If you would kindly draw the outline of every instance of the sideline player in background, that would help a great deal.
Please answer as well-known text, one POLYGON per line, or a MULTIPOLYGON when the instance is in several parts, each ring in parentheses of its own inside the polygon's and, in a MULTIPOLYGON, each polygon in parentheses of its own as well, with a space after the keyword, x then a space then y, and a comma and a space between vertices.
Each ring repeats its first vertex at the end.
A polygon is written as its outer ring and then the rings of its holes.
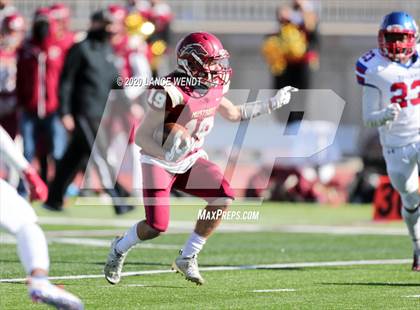
POLYGON ((17 52, 23 40, 25 28, 25 22, 22 16, 17 13, 4 17, 4 19, 0 27, 0 56, 1 60, 0 65, 0 123, 11 137, 14 139, 16 137, 18 130, 18 124, 16 88, 17 52))
POLYGON ((71 13, 70 9, 66 4, 60 3, 56 3, 50 6, 50 17, 55 21, 56 29, 55 28, 56 34, 56 39, 58 44, 62 49, 64 54, 66 55, 68 51, 71 47, 78 39, 76 34, 70 30, 70 23, 71 13))
POLYGON ((420 271, 420 235, 419 206, 420 202, 419 189, 420 137, 420 67, 419 50, 416 44, 419 33, 415 20, 408 14, 404 12, 393 12, 385 16, 380 28, 378 36, 379 48, 373 49, 357 60, 356 68, 357 82, 363 86, 363 115, 364 123, 369 127, 378 127, 381 143, 389 177, 394 188, 400 193, 403 205, 402 214, 413 242, 414 252, 413 271, 420 271))
MULTIPOLYGON (((6 16, 0 24, 0 111, 0 126, 2 126, 14 141, 18 133, 18 114, 16 88, 17 56, 17 52, 23 40, 25 31, 25 23, 24 18, 17 12, 10 15, 6 16)), ((17 187, 19 183, 19 175, 13 167, 8 167, 8 175, 7 179, 10 185, 17 187)))
MULTIPOLYGON (((45 303, 56 307, 59 309, 83 309, 83 304, 78 298, 49 282, 48 278, 49 260, 47 242, 44 234, 37 223, 37 217, 32 207, 25 199, 18 195, 17 191, 3 179, 0 179, 0 227, 5 229, 10 233, 16 236, 19 256, 22 263, 28 276, 28 288, 29 294, 33 301, 45 303)), ((7 163, 19 171, 28 184, 31 200, 44 200, 47 198, 48 190, 45 184, 16 147, 13 141, 3 128, 0 125, 0 155, 7 163)))
POLYGON ((114 63, 115 58, 110 43, 111 37, 115 30, 115 18, 105 9, 92 13, 91 18, 91 23, 86 39, 72 46, 67 55, 61 75, 59 86, 60 112, 62 122, 67 131, 71 133, 72 138, 62 158, 57 164, 55 177, 50 184, 49 196, 43 207, 52 211, 62 211, 66 190, 80 169, 86 166, 88 157, 93 153, 93 162, 98 171, 103 188, 112 198, 115 214, 120 215, 126 213, 134 209, 134 207, 126 204, 124 200, 121 204, 121 198, 129 196, 128 192, 117 182, 113 182, 116 178, 107 160, 106 153, 109 141, 107 132, 103 132, 95 142, 111 89, 118 88, 117 81, 118 73, 114 63))
MULTIPOLYGON (((234 122, 251 119, 263 114, 267 114, 289 103, 292 91, 298 90, 289 86, 280 90, 274 97, 237 106, 224 97, 229 88, 232 70, 229 64, 229 54, 217 37, 207 32, 195 32, 187 35, 177 45, 177 69, 166 77, 167 83, 150 89, 147 99, 150 108, 138 131, 137 142, 142 149, 143 194, 146 216, 146 220, 137 223, 128 230, 123 237, 114 238, 104 270, 106 279, 113 285, 120 281, 122 267, 128 252, 135 244, 157 237, 167 229, 169 221, 169 204, 170 192, 173 188, 203 199, 207 201, 206 213, 220 212, 226 210, 234 198, 234 193, 223 173, 218 166, 208 160, 206 152, 202 148, 205 136, 211 131, 216 112, 228 120, 234 122), (173 126, 183 127, 187 137, 180 137, 176 134, 172 145, 168 148, 162 147, 162 139, 156 138, 156 133, 170 123, 177 123, 173 126), (182 83, 182 78, 192 78, 201 82, 197 85, 190 83, 182 83)), ((195 229, 174 262, 173 268, 185 275, 186 279, 199 284, 205 283, 198 270, 197 257, 207 239, 221 222, 221 216, 208 220, 198 219, 195 229)))

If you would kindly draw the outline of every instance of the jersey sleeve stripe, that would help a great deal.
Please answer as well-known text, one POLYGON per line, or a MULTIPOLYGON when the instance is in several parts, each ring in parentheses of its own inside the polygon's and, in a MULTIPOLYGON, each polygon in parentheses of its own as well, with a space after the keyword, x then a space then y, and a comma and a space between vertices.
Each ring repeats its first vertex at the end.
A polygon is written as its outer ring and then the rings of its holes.
POLYGON ((365 85, 365 78, 357 74, 356 76, 357 78, 357 82, 362 85, 365 85))
POLYGON ((356 64, 356 68, 357 72, 361 74, 365 74, 365 73, 367 69, 368 68, 359 61, 356 64))

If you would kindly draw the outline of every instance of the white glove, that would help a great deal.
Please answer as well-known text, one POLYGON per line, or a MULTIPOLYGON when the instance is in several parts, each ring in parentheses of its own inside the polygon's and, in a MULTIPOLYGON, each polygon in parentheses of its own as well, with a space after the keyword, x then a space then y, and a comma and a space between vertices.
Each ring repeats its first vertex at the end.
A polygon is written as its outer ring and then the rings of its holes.
POLYGON ((277 92, 275 96, 267 100, 268 99, 253 102, 249 102, 244 104, 240 106, 241 120, 248 120, 257 117, 261 115, 270 114, 274 110, 278 109, 283 106, 289 103, 291 98, 291 92, 296 92, 299 90, 291 86, 287 86, 282 88, 277 92))
POLYGON ((182 132, 178 132, 175 136, 173 140, 174 142, 170 150, 168 150, 165 154, 165 160, 171 162, 176 162, 189 153, 192 149, 193 144, 191 138, 185 139, 185 145, 181 147, 181 145, 183 141, 182 136, 182 132))
POLYGON ((395 121, 397 118, 401 110, 401 108, 399 104, 390 104, 385 108, 384 113, 384 120, 387 121, 395 121))
POLYGON ((270 99, 270 110, 272 111, 277 109, 289 103, 291 99, 291 92, 296 92, 300 89, 290 86, 285 86, 287 87, 284 87, 279 90, 278 91, 275 96, 270 99))

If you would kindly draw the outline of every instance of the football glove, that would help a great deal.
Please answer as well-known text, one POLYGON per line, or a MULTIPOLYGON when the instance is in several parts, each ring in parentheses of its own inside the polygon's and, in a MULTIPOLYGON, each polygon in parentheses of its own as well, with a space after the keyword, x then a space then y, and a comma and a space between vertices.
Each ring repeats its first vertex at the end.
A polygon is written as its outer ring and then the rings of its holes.
POLYGON ((244 104, 240 106, 241 120, 246 120, 254 118, 264 114, 269 114, 273 111, 289 103, 291 98, 291 92, 296 92, 299 90, 291 86, 287 86, 282 88, 277 92, 275 96, 267 100, 263 100, 254 102, 249 102, 244 104))
POLYGON ((178 161, 185 156, 192 150, 193 146, 192 140, 191 138, 185 139, 182 138, 182 132, 178 132, 175 136, 173 140, 174 142, 172 146, 165 154, 165 160, 171 162, 176 162, 178 161))
POLYGON ((299 90, 296 88, 291 86, 288 86, 284 87, 279 90, 278 91, 275 96, 270 99, 269 104, 270 112, 279 108, 289 103, 291 99, 291 92, 296 92, 299 90))
POLYGON ((401 110, 401 108, 399 104, 390 104, 385 108, 384 113, 384 120, 387 121, 395 121, 397 118, 401 110))
POLYGON ((48 195, 48 189, 45 183, 44 182, 37 173, 33 167, 29 166, 26 170, 23 171, 23 175, 29 187, 30 195, 30 199, 31 201, 35 200, 39 200, 43 202, 47 201, 48 195))

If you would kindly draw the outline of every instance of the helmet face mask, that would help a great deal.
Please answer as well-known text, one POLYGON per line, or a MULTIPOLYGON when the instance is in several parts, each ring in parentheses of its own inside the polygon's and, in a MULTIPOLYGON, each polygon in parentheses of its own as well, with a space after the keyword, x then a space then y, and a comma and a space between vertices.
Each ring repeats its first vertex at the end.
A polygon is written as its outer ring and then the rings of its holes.
POLYGON ((202 32, 196 32, 188 35, 179 42, 177 48, 177 62, 180 69, 190 76, 199 80, 200 84, 210 87, 223 86, 229 83, 232 72, 232 70, 229 64, 229 53, 223 47, 219 39, 210 33, 202 32))
POLYGON ((404 63, 408 61, 416 52, 416 43, 418 36, 417 26, 413 18, 405 12, 394 12, 389 14, 385 17, 378 34, 378 42, 381 54, 387 57, 392 61, 404 63))
POLYGON ((203 82, 212 86, 225 85, 229 82, 231 74, 231 70, 228 57, 223 58, 214 58, 208 63, 203 65, 203 72, 205 75, 204 79, 201 78, 203 82))

